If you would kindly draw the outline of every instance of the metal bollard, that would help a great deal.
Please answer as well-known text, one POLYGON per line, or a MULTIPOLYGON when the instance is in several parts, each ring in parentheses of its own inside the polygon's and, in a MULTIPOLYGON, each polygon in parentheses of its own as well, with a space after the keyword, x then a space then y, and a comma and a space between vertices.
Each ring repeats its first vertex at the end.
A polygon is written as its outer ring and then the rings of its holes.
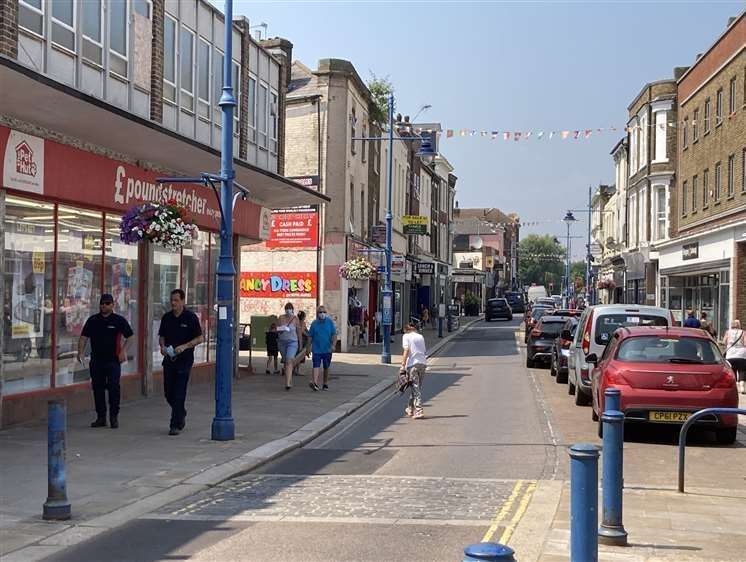
POLYGON ((514 550, 508 546, 497 543, 484 542, 470 545, 464 549, 464 557, 463 562, 482 562, 486 561, 490 562, 495 561, 515 562, 514 554, 514 550))
POLYGON ((599 542, 606 545, 623 546, 627 545, 627 533, 623 525, 622 511, 623 497, 623 445, 624 415, 620 410, 620 391, 615 388, 610 388, 605 391, 605 410, 601 417, 603 425, 603 437, 602 522, 598 530, 599 542))
POLYGON ((65 441, 66 437, 66 406, 64 400, 49 400, 48 405, 48 497, 43 506, 43 520, 66 520, 71 518, 71 506, 66 493, 65 441))
POLYGON ((597 538, 598 516, 598 460, 600 448, 596 445, 590 444, 575 444, 569 448, 571 471, 571 512, 570 561, 597 562, 598 558, 598 542, 597 538))
POLYGON ((438 320, 438 337, 441 338, 443 337, 443 325, 444 319, 443 317, 439 317, 438 320))

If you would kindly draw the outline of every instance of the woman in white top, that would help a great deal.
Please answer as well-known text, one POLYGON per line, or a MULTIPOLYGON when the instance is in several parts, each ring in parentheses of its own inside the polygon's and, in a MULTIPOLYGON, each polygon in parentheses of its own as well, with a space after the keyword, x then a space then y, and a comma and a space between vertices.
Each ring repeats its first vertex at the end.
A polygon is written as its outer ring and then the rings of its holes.
POLYGON ((726 359, 737 373, 738 389, 742 394, 746 394, 746 334, 742 328, 739 320, 735 320, 731 323, 731 327, 725 334, 723 340, 725 346, 725 350, 726 359))
POLYGON ((410 323, 405 328, 406 332, 402 337, 402 341, 403 353, 400 371, 406 371, 411 384, 410 386, 411 394, 407 408, 405 410, 405 414, 415 419, 420 419, 424 418, 424 413, 422 407, 422 397, 421 392, 422 384, 426 369, 427 354, 425 341, 423 336, 416 331, 416 327, 410 323))

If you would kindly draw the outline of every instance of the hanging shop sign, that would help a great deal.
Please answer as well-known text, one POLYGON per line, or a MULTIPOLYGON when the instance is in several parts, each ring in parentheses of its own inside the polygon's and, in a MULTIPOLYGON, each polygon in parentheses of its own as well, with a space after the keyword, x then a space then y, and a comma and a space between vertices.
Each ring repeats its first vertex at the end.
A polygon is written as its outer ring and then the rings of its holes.
POLYGON ((430 275, 434 274, 435 268, 435 264, 432 262, 415 262, 415 273, 422 275, 430 275))
POLYGON ((315 298, 317 294, 317 272, 241 272, 240 289, 240 297, 245 298, 315 298))
POLYGON ((682 245, 682 260, 689 260, 698 258, 698 253, 699 245, 697 241, 692 243, 682 245))
POLYGON ((318 244, 318 213, 315 208, 309 207, 307 208, 279 209, 273 211, 270 226, 270 236, 266 243, 267 248, 316 248, 318 244))
POLYGON ((422 235, 427 234, 428 218, 427 216, 419 215, 404 215, 402 218, 403 232, 407 235, 422 235))
POLYGON ((311 175, 309 176, 292 176, 287 178, 292 180, 304 187, 317 191, 318 191, 319 187, 319 175, 311 175))

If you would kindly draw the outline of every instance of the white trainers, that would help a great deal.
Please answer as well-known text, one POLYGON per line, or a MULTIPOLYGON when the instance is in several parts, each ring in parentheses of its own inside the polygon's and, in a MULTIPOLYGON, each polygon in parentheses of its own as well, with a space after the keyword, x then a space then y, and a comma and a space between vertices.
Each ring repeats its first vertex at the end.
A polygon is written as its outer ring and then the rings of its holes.
POLYGON ((422 419, 425 417, 424 414, 423 410, 419 409, 415 411, 413 416, 411 417, 414 419, 422 419))
POLYGON ((413 411, 412 408, 408 407, 406 407, 405 410, 405 415, 409 417, 410 417, 413 415, 413 411))

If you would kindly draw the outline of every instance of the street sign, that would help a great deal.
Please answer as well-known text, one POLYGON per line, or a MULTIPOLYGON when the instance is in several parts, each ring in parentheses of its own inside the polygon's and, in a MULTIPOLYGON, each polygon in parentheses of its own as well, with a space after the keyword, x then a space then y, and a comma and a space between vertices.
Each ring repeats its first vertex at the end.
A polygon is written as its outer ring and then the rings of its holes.
POLYGON ((428 217, 420 215, 404 215, 402 218, 403 232, 407 235, 422 235, 427 234, 428 217))
POLYGON ((415 273, 423 275, 430 275, 434 274, 435 266, 433 262, 415 262, 415 273))
POLYGON ((592 243, 590 246, 590 254, 595 257, 599 257, 603 254, 603 250, 600 244, 596 243, 592 243))
POLYGON ((392 323, 392 294, 389 292, 384 292, 382 295, 382 324, 390 326, 392 323))

